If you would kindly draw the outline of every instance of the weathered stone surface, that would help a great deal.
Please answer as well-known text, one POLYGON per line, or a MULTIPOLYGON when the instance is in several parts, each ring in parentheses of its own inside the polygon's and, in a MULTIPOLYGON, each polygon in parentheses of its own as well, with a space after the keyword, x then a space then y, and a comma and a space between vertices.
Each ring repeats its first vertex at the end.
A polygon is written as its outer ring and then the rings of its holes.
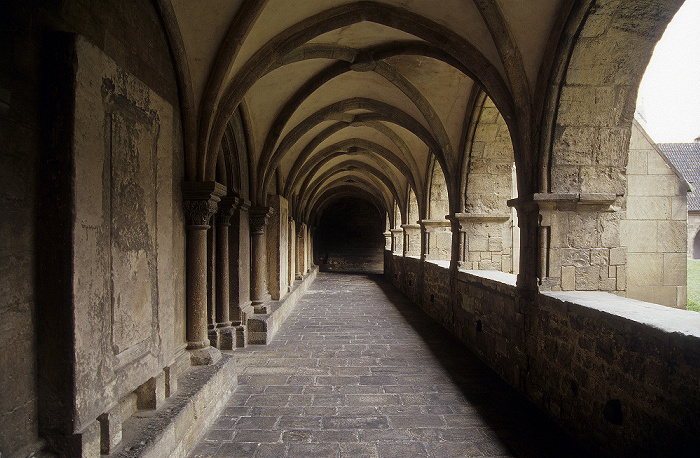
MULTIPOLYGON (((668 448, 685 451, 694 450, 697 442, 693 428, 681 427, 675 421, 680 417, 688 424, 700 424, 700 418, 696 410, 687 406, 698 402, 695 392, 687 389, 687 377, 699 373, 698 358, 686 359, 688 352, 696 355, 695 344, 700 337, 700 318, 693 312, 678 310, 595 291, 583 291, 540 294, 531 302, 515 292, 515 282, 502 278, 488 278, 476 272, 457 272, 457 296, 448 297, 446 306, 436 306, 424 292, 420 301, 421 306, 464 342, 513 386, 527 393, 528 397, 578 435, 595 441, 596 431, 603 431, 618 441, 615 446, 621 450, 640 450, 668 448), (611 424, 603 415, 604 406, 612 399, 618 399, 625 413, 621 424, 611 424), (629 419, 653 415, 658 431, 629 419), (564 402, 556 401, 550 396, 555 392, 564 402), (657 403, 660 395, 666 400, 663 404, 657 403), (525 358, 529 369, 523 372, 525 358)), ((601 267, 589 266, 575 268, 576 281, 611 289, 627 289, 627 293, 646 297, 665 305, 673 305, 679 292, 675 286, 625 286, 625 265, 601 267)), ((443 287, 450 281, 450 270, 427 264, 424 288, 443 287)), ((392 257, 389 272, 404 269, 400 258, 392 257)), ((657 254, 646 253, 639 256, 653 257, 657 254)))
MULTIPOLYGON (((192 452, 191 456, 241 454, 244 445, 248 454, 266 454, 280 444, 289 455, 304 456, 314 453, 333 456, 339 449, 350 452, 350 456, 381 456, 415 456, 416 450, 463 451, 471 444, 480 456, 511 447, 533 456, 559 449, 575 456, 580 450, 560 434, 555 427, 538 417, 523 416, 521 408, 529 411, 500 380, 440 326, 381 278, 321 273, 289 318, 288 325, 265 347, 250 347, 237 353, 241 366, 240 385, 222 413, 192 452), (462 394, 467 389, 481 394, 475 401, 462 394), (483 418, 483 411, 489 411, 489 419, 483 418), (418 328, 423 338, 414 333, 418 328)), ((435 265, 435 274, 445 270, 435 265)))

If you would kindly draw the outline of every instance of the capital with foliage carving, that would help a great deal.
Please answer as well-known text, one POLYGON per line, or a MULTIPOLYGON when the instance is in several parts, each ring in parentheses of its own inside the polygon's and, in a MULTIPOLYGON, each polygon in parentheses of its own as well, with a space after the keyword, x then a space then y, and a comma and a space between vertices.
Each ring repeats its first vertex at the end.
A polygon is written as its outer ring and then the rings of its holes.
POLYGON ((249 214, 249 218, 250 234, 260 234, 264 233, 264 229, 267 224, 268 220, 272 213, 272 209, 269 207, 251 207, 249 214))
POLYGON ((208 182, 187 182, 183 183, 183 208, 186 221, 188 227, 206 229, 210 228, 210 218, 217 212, 218 206, 222 196, 226 194, 226 187, 216 182, 210 181, 208 182))
POLYGON ((238 207, 240 202, 240 198, 233 196, 226 196, 221 198, 221 200, 218 205, 218 211, 216 215, 218 225, 226 226, 230 226, 230 221, 235 211, 238 207))

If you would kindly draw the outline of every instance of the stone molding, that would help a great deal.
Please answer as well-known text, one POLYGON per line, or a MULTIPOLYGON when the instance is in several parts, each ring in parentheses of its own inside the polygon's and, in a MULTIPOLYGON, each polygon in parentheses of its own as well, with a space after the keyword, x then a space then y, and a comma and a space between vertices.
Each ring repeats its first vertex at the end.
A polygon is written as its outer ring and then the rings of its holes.
POLYGON ((466 224, 471 223, 504 223, 510 219, 512 215, 506 214, 498 214, 476 213, 457 213, 449 220, 456 222, 459 226, 459 231, 466 231, 466 224))
POLYGON ((218 205, 218 210, 216 214, 216 221, 218 225, 230 226, 230 221, 235 211, 239 206, 241 199, 235 196, 231 195, 229 196, 222 197, 218 205))
POLYGON ((217 212, 218 204, 226 193, 226 187, 214 181, 206 182, 185 182, 182 187, 183 195, 183 209, 188 227, 206 229, 210 228, 210 218, 217 212))
POLYGON ((532 196, 534 202, 538 207, 540 211, 587 211, 610 212, 617 210, 613 206, 618 196, 612 193, 537 193, 532 196))
POLYGON ((272 213, 272 209, 269 207, 251 207, 249 212, 249 216, 250 234, 263 234, 266 226, 272 213))
POLYGON ((444 219, 425 219, 419 221, 419 225, 423 231, 428 232, 432 232, 440 228, 447 227, 451 227, 451 221, 444 219))

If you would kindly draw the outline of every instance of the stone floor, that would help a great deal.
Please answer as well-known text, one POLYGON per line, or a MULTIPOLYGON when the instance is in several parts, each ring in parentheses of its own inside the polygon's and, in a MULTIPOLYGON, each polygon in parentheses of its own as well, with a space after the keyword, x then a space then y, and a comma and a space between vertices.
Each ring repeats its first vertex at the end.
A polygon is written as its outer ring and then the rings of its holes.
POLYGON ((450 457, 479 456, 568 457, 585 455, 555 425, 545 419, 458 342, 380 276, 321 273, 270 345, 249 347, 233 352, 239 362, 239 385, 222 413, 192 452, 190 457, 450 457))

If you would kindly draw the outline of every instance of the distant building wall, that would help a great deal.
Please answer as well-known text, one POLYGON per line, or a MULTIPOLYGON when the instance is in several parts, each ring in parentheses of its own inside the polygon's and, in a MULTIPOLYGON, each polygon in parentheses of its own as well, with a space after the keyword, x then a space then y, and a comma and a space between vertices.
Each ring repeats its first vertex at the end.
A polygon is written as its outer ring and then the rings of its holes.
POLYGON ((687 220, 688 258, 695 259, 700 259, 700 211, 689 211, 687 216, 688 220, 687 220))
POLYGON ((627 169, 628 191, 626 218, 620 226, 622 244, 627 248, 627 297, 674 307, 686 308, 687 265, 686 261, 687 237, 686 223, 687 219, 686 185, 636 121, 632 128, 627 169))

